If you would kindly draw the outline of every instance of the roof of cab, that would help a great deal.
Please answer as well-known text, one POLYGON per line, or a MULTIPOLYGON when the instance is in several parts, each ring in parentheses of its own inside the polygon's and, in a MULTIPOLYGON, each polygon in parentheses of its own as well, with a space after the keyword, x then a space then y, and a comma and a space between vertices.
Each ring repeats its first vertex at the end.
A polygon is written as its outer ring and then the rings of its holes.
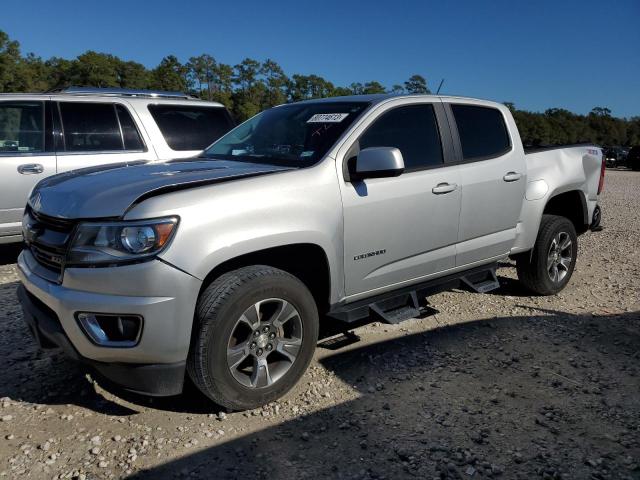
POLYGON ((387 94, 377 94, 355 95, 332 97, 304 100, 296 103, 310 103, 345 102, 365 102, 373 104, 377 104, 391 99, 412 98, 422 98, 428 100, 453 100, 482 102, 487 104, 502 105, 498 102, 487 100, 461 96, 436 95, 426 94, 397 94, 389 93, 387 94))

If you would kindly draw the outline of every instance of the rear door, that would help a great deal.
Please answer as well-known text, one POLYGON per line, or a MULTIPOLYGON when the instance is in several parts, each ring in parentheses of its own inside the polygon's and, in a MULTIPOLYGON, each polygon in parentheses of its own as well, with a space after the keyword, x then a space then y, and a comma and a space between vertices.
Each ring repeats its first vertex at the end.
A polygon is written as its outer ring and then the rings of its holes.
POLYGON ((481 104, 467 103, 445 103, 459 157, 461 190, 461 206, 456 265, 462 266, 485 261, 508 253, 516 238, 516 231, 526 187, 526 166, 522 148, 516 148, 512 139, 517 137, 514 124, 510 125, 506 120, 505 113, 499 109, 481 104))
POLYGON ((343 183, 345 288, 347 296, 353 298, 394 289, 404 284, 414 283, 455 266, 455 245, 457 237, 460 197, 458 166, 445 164, 445 158, 451 155, 451 143, 444 110, 440 102, 408 102, 391 103, 377 112, 373 120, 346 153, 344 161, 348 162, 362 149, 370 147, 396 147, 402 152, 406 171, 398 177, 370 179, 343 183))
POLYGON ((0 237, 20 234, 22 214, 30 191, 37 182, 45 177, 56 173, 56 158, 52 142, 50 104, 45 100, 15 100, 0 100, 0 237))
POLYGON ((151 160, 156 159, 155 153, 146 144, 134 119, 125 103, 92 101, 61 101, 56 104, 57 121, 59 126, 57 171, 62 172, 92 166, 138 160, 151 160))

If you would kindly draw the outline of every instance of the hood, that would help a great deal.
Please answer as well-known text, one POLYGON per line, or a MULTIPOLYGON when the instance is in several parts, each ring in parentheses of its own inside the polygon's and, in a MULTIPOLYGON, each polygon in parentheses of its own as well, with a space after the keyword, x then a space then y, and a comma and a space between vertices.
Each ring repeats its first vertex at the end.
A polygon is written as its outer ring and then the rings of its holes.
POLYGON ((29 205, 37 212, 53 217, 72 219, 91 218, 122 217, 130 207, 146 198, 171 191, 189 188, 279 171, 290 170, 288 167, 235 161, 194 159, 195 160, 178 160, 156 163, 138 162, 117 164, 76 170, 46 178, 36 185, 29 199, 29 205))

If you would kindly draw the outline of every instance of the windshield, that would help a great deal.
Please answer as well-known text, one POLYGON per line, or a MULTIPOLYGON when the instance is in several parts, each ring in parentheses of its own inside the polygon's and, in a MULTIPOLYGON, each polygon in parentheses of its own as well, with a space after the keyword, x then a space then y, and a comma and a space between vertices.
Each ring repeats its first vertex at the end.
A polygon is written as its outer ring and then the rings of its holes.
POLYGON ((301 168, 313 165, 322 158, 342 134, 370 104, 366 102, 319 102, 287 105, 266 110, 229 132, 206 150, 203 155, 209 158, 240 160, 255 163, 268 163, 301 168))

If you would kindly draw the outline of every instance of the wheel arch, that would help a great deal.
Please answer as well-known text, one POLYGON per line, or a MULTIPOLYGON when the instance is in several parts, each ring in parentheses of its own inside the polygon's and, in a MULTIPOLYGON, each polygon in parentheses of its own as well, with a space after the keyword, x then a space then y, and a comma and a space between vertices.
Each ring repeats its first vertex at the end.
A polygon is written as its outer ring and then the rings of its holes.
POLYGON ((228 259, 217 265, 205 276, 200 289, 200 293, 205 289, 217 278, 227 272, 251 265, 265 265, 280 269, 289 273, 299 279, 311 292, 315 300, 320 313, 326 312, 331 302, 332 272, 328 256, 325 251, 320 245, 313 243, 293 243, 247 252, 228 259))
POLYGON ((582 191, 576 189, 563 192, 556 193, 548 198, 544 208, 540 215, 548 214, 562 216, 570 220, 573 224, 578 234, 582 234, 588 230, 589 224, 587 201, 582 191))

